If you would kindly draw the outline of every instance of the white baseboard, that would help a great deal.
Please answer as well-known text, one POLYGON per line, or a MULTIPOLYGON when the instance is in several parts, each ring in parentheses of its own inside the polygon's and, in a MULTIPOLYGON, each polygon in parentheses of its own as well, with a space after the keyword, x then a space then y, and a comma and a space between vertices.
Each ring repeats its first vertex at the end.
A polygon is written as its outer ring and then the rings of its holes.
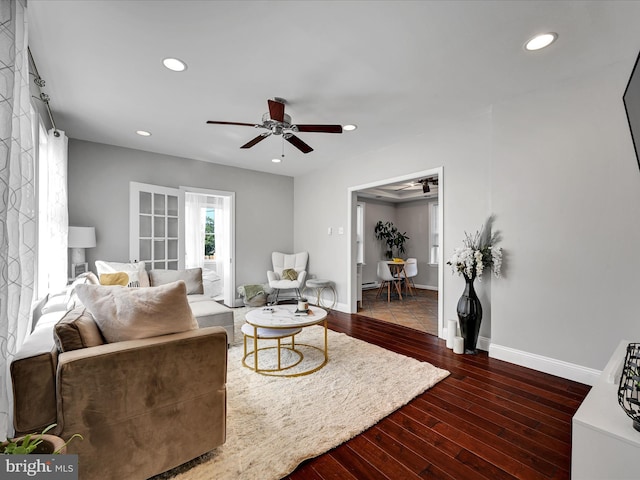
POLYGON ((423 289, 427 290, 438 291, 438 287, 436 286, 424 285, 420 284, 416 284, 415 287, 419 289, 423 289))
POLYGON ((594 384, 602 372, 601 371, 559 360, 495 344, 491 344, 488 349, 490 357, 516 364, 522 366, 540 371, 588 385, 594 385, 594 384))
POLYGON ((485 351, 489 351, 491 346, 491 339, 486 337, 480 336, 478 338, 477 345, 477 349, 485 351))

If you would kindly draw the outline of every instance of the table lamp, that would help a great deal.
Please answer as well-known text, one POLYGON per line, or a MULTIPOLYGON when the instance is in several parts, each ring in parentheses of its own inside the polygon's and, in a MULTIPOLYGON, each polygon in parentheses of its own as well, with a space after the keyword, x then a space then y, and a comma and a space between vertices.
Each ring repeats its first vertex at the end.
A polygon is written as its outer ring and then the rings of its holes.
POLYGON ((78 227, 70 226, 68 229, 68 246, 71 250, 71 265, 83 264, 86 262, 85 251, 86 248, 92 248, 96 246, 95 227, 78 227))

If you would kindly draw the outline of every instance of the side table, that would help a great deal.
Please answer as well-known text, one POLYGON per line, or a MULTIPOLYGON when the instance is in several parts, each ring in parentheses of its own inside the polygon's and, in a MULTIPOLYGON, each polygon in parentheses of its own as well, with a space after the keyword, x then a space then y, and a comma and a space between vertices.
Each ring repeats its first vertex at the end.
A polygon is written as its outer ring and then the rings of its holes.
POLYGON ((324 279, 308 279, 303 292, 304 297, 306 289, 315 290, 316 302, 315 304, 320 307, 330 310, 334 308, 337 302, 337 294, 332 281, 324 279), (322 295, 325 290, 331 293, 332 297, 332 301, 330 303, 323 299, 322 295))

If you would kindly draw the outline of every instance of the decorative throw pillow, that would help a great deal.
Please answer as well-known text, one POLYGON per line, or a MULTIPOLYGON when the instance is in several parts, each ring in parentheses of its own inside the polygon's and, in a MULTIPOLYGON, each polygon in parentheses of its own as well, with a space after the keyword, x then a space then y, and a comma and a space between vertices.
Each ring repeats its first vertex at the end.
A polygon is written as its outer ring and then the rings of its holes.
POLYGON ((145 268, 145 262, 124 263, 103 261, 97 260, 95 264, 98 275, 99 276, 105 273, 109 273, 126 272, 129 276, 129 287, 150 287, 148 275, 145 268))
POLYGON ((99 285, 99 281, 96 275, 92 272, 86 272, 79 275, 76 278, 68 288, 66 295, 66 310, 69 311, 74 309, 74 308, 82 306, 82 303, 77 296, 75 289, 77 285, 86 284, 95 285, 99 285))
POLYGON ((128 286, 129 282, 129 275, 125 272, 119 272, 115 273, 104 273, 100 275, 100 285, 109 285, 114 286, 112 285, 128 286))
POLYGON ((54 340, 57 347, 60 352, 64 352, 89 347, 101 345, 105 343, 104 339, 97 326, 92 316, 85 307, 80 307, 66 313, 62 319, 55 324, 54 331, 54 340))
POLYGON ((284 269, 282 273, 282 279, 289 280, 297 280, 298 276, 298 272, 294 269, 284 269))
POLYGON ((180 280, 182 280, 186 283, 187 293, 188 295, 197 294, 204 294, 204 289, 203 285, 202 272, 202 268, 190 268, 192 269, 176 270, 164 270, 160 269, 156 270, 151 270, 149 273, 150 286, 157 286, 162 285, 180 280))
POLYGON ((92 314, 105 340, 110 343, 121 341, 146 338, 190 330, 198 328, 198 324, 192 313, 187 298, 185 281, 179 281, 157 287, 149 288, 130 288, 119 286, 78 285, 76 289, 79 297, 92 314))

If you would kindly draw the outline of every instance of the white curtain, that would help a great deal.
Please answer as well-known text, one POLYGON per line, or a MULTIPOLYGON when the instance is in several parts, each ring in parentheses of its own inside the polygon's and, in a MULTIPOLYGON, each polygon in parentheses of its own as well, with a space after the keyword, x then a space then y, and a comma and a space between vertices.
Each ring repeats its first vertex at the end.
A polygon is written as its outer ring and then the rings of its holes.
POLYGON ((220 287, 222 292, 225 285, 229 285, 230 281, 230 265, 231 247, 229 243, 230 234, 229 229, 231 222, 231 201, 230 197, 213 197, 215 202, 214 206, 215 210, 216 248, 216 271, 221 280, 220 287))
POLYGON ((186 268, 192 268, 203 267, 204 263, 205 237, 207 197, 203 195, 190 193, 185 193, 185 264, 186 268))
MULTIPOLYGON (((38 259, 40 264, 46 262, 46 270, 49 278, 48 287, 48 292, 56 292, 61 290, 67 285, 69 269, 68 260, 68 199, 67 186, 68 140, 64 132, 58 130, 58 137, 52 129, 48 133, 47 151, 48 174, 46 179, 40 179, 48 182, 46 205, 47 205, 46 231, 47 235, 46 252, 45 258, 38 259)), ((44 227, 44 222, 40 222, 40 228, 44 227)))
POLYGON ((27 333, 34 286, 36 235, 35 175, 32 120, 30 105, 26 0, 5 0, 0 3, 0 68, 3 73, 3 80, 0 84, 0 195, 0 363, 0 440, 13 433, 11 383, 9 372, 9 364, 27 333))
POLYGON ((203 275, 205 294, 216 298, 221 296, 224 291, 224 285, 228 285, 230 272, 228 267, 230 260, 229 230, 231 212, 230 207, 230 199, 226 197, 213 195, 187 192, 185 196, 185 266, 188 268, 203 267, 203 275), (205 260, 204 253, 206 216, 207 209, 215 209, 215 260, 205 260))

